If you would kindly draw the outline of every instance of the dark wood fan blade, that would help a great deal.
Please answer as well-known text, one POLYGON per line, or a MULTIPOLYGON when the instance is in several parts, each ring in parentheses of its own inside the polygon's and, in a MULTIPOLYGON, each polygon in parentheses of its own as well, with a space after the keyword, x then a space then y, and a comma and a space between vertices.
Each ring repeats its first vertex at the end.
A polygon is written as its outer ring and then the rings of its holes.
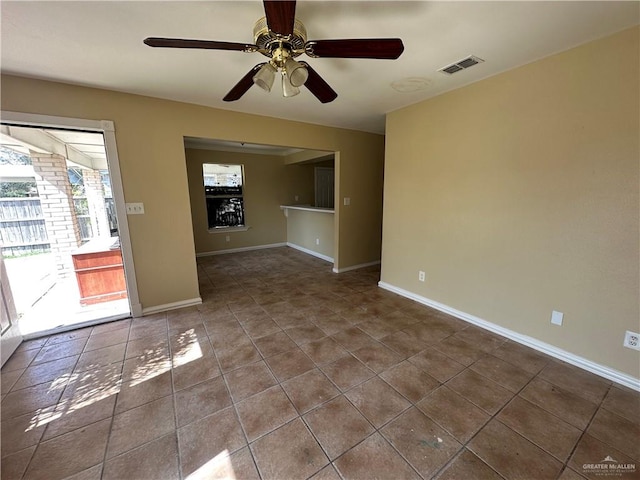
POLYGON ((402 54, 404 47, 401 39, 395 38, 380 38, 378 39, 351 39, 329 40, 317 40, 307 42, 305 46, 306 53, 310 56, 314 57, 337 58, 360 58, 383 59, 396 59, 402 54))
POLYGON ((337 98, 337 93, 326 83, 322 77, 305 62, 300 62, 305 66, 308 72, 308 77, 304 85, 309 89, 314 96, 323 103, 327 103, 331 102, 337 98))
POLYGON ((285 36, 293 34, 295 17, 296 1, 280 0, 264 0, 263 2, 268 28, 273 32, 285 36))
POLYGON ((257 45, 229 42, 200 40, 182 39, 154 37, 149 37, 144 40, 145 44, 152 47, 183 48, 206 49, 228 50, 249 52, 253 52, 257 51, 257 45))
POLYGON ((263 62, 253 67, 226 95, 223 100, 227 102, 235 101, 241 98, 253 85, 253 77, 258 71, 266 62, 263 62))

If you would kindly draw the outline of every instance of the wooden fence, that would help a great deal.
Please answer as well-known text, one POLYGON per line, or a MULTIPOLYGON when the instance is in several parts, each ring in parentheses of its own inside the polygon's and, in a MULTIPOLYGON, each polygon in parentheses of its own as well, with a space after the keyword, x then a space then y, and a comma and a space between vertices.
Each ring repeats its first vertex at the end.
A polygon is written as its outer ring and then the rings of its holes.
MULTIPOLYGON (((0 243, 3 254, 7 257, 29 254, 42 253, 50 251, 50 243, 48 238, 39 197, 22 197, 20 198, 0 198, 0 243)), ((74 197, 74 204, 82 241, 89 240, 93 235, 91 220, 85 198, 81 197, 74 197)))
POLYGON ((35 253, 49 252, 50 247, 39 197, 26 197, 24 198, 0 198, 0 243, 2 247, 2 252, 6 257, 35 253))
MULTIPOLYGON (((19 198, 0 198, 0 247, 5 257, 9 257, 29 254, 50 252, 50 243, 48 238, 39 197, 21 197, 19 198)), ((86 197, 77 196, 73 198, 74 207, 82 242, 89 240, 93 237, 93 228, 86 197)), ((105 198, 105 205, 108 222, 112 233, 117 232, 117 225, 114 202, 112 198, 105 198)))

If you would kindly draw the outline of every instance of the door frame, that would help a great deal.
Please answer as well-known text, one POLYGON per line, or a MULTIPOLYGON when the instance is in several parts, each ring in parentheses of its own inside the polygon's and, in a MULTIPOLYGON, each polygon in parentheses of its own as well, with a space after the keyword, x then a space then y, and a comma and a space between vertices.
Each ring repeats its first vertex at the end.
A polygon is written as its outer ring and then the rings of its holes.
MULTIPOLYGON (((133 255, 128 224, 123 186, 117 149, 114 122, 109 120, 93 120, 6 111, 0 111, 0 122, 20 126, 26 126, 38 128, 58 128, 75 129, 100 133, 103 135, 104 139, 107 161, 109 169, 112 190, 118 223, 118 231, 125 273, 125 278, 131 315, 136 318, 142 316, 142 306, 139 299, 133 255)), ((74 328, 82 326, 78 324, 74 328)))
POLYGON ((1 311, 0 315, 8 321, 9 325, 7 329, 3 331, 0 326, 0 366, 4 364, 18 347, 22 341, 15 304, 10 286, 4 261, 1 250, 0 251, 0 307, 1 311))

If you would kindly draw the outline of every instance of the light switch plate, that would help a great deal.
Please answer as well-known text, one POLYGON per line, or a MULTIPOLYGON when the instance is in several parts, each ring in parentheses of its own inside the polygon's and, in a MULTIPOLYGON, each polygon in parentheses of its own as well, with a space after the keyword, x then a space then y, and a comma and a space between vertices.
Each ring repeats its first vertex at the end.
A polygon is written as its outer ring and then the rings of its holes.
POLYGON ((144 207, 143 203, 126 203, 126 211, 127 215, 140 214, 144 214, 144 207))

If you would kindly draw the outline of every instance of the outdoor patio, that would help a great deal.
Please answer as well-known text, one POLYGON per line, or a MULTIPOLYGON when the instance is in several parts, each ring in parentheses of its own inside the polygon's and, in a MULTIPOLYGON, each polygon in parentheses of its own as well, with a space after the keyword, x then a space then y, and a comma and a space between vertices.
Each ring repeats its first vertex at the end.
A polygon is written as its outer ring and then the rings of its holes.
POLYGON ((76 280, 73 276, 64 279, 56 278, 54 254, 49 253, 22 257, 5 259, 7 271, 12 287, 12 291, 20 319, 19 323, 21 332, 25 336, 33 336, 59 328, 82 324, 98 319, 120 318, 129 314, 129 306, 127 298, 123 299, 83 306, 80 303, 80 296, 76 280))

